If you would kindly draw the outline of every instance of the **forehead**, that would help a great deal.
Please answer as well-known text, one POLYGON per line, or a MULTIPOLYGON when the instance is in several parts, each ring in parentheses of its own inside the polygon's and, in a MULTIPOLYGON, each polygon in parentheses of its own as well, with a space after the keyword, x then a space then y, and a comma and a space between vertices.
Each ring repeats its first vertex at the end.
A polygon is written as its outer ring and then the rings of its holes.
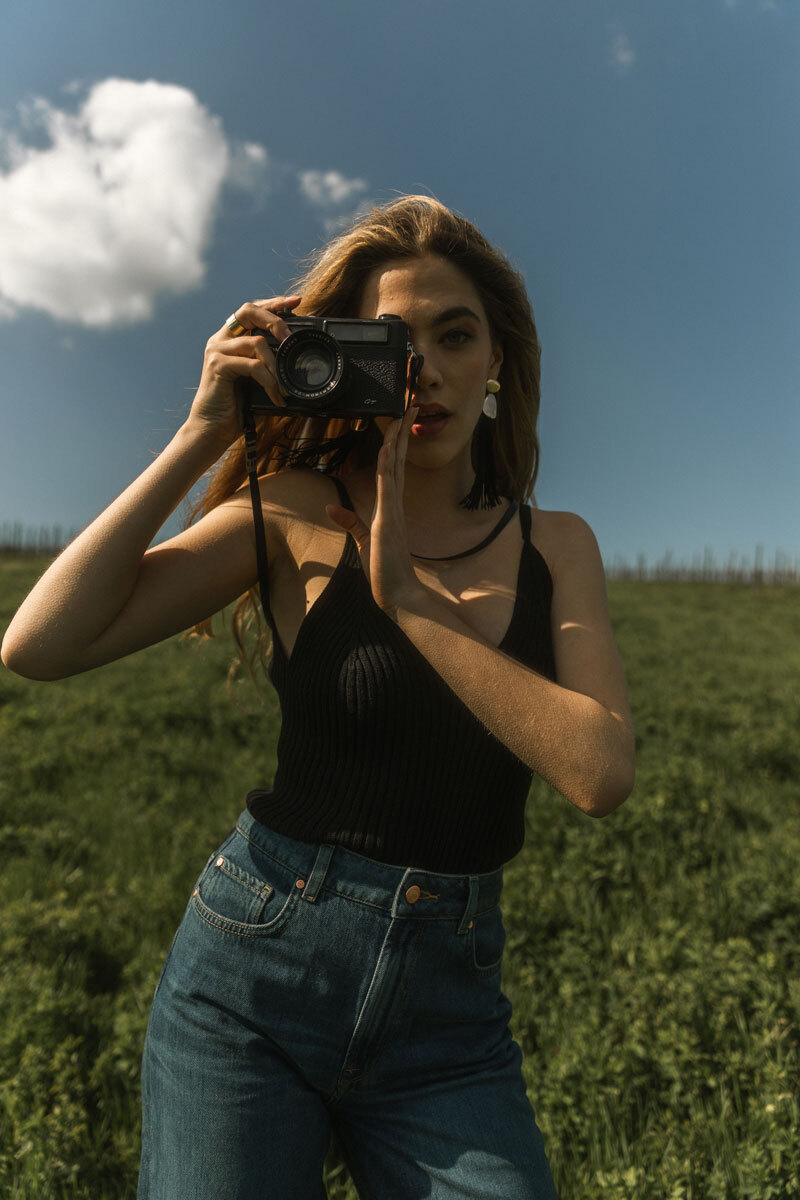
POLYGON ((465 305, 477 313, 483 324, 487 323, 485 312, 477 290, 467 275, 445 259, 432 254, 423 258, 396 260, 377 267, 367 278, 362 293, 359 316, 375 317, 387 311, 402 317, 409 323, 423 321, 450 307, 465 305))

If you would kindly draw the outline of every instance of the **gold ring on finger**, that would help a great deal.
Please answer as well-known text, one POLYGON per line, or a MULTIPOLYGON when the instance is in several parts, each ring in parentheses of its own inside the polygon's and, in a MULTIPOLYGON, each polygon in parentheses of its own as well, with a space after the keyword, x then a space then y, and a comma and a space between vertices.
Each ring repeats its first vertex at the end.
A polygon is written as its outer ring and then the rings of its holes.
POLYGON ((235 312, 233 312, 226 321, 227 326, 233 336, 239 336, 247 331, 246 327, 239 322, 235 312))

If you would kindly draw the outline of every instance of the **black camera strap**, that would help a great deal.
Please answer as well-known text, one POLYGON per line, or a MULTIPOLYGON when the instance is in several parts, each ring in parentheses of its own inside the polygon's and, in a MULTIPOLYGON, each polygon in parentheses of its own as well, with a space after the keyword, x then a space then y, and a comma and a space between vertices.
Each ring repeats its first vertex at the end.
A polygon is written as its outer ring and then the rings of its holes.
POLYGON ((257 564, 262 608, 266 619, 271 622, 271 612, 269 604, 268 575, 268 562, 265 530, 257 474, 257 454, 256 449, 257 437, 252 409, 248 401, 242 397, 242 414, 246 453, 246 469, 248 474, 254 521, 257 564))

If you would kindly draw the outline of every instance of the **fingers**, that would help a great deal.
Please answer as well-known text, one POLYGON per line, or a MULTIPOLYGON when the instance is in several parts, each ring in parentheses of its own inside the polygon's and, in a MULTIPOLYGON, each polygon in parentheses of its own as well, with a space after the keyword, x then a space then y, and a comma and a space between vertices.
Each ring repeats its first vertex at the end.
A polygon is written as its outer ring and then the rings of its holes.
POLYGON ((359 554, 363 553, 370 543, 371 531, 361 520, 357 514, 339 505, 327 504, 325 510, 328 517, 336 526, 352 535, 356 542, 359 554))
POLYGON ((419 410, 417 406, 407 408, 401 423, 398 435, 398 455, 397 478, 398 489, 401 496, 404 492, 404 477, 405 465, 408 443, 413 423, 419 410))
POLYGON ((264 330, 281 342, 290 332, 286 322, 273 310, 296 307, 302 297, 293 295, 249 302, 242 305, 235 311, 236 320, 251 333, 234 334, 226 322, 209 341, 208 349, 224 357, 224 374, 246 374, 257 380, 274 404, 279 407, 286 407, 286 402, 280 391, 277 377, 274 353, 265 338, 251 331, 264 330))
POLYGON ((406 408, 403 418, 395 418, 387 428, 384 438, 384 445, 400 451, 404 457, 413 424, 419 410, 417 406, 406 408))
POLYGON ((226 342, 215 342, 213 337, 207 346, 206 361, 208 366, 217 377, 232 379, 242 375, 247 375, 256 380, 275 404, 281 407, 285 406, 285 401, 280 391, 274 356, 265 339, 259 336, 251 337, 242 336, 226 342))
POLYGON ((229 355, 226 359, 227 374, 229 372, 234 376, 246 375, 257 381, 273 402, 283 408, 286 402, 280 392, 278 382, 273 369, 259 357, 236 357, 229 355))
MULTIPOLYGON (((266 300, 246 302, 235 311, 236 320, 247 329, 262 329, 272 334, 278 341, 282 341, 291 333, 285 321, 274 310, 297 307, 302 297, 295 295, 276 297, 266 300)), ((218 332, 227 339, 244 336, 232 333, 227 323, 218 332)))
POLYGON ((411 406, 406 409, 403 418, 394 419, 386 430, 378 461, 379 474, 393 473, 400 494, 403 495, 405 462, 411 429, 419 410, 418 406, 411 406))

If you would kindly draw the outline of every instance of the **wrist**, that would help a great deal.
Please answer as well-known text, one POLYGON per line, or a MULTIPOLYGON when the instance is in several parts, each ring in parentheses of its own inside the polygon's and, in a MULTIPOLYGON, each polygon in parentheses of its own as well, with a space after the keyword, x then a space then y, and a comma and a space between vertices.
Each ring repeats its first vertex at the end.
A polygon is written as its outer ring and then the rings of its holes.
POLYGON ((208 466, 213 465, 228 449, 232 442, 226 438, 222 437, 210 426, 189 417, 180 427, 175 438, 194 451, 201 454, 208 459, 208 466))
POLYGON ((429 614, 430 606, 434 599, 433 593, 421 583, 416 586, 412 585, 394 597, 392 603, 383 609, 395 624, 399 625, 404 614, 412 614, 420 616, 429 614))

